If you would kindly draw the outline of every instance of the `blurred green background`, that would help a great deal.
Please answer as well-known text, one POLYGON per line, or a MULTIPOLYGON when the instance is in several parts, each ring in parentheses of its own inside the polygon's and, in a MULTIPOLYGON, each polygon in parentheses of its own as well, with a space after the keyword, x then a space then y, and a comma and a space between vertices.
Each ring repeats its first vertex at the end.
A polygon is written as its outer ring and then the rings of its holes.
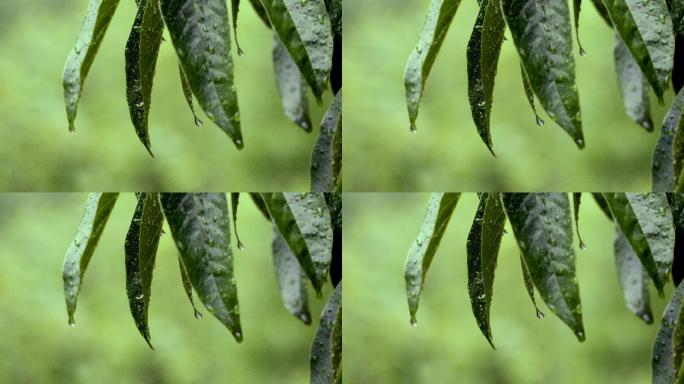
MULTIPOLYGON (((226 134, 200 113, 204 126, 196 127, 181 90, 177 62, 168 34, 160 52, 152 99, 150 130, 152 146, 156 159, 151 158, 137 137, 131 124, 125 95, 124 48, 135 14, 135 1, 121 1, 86 81, 76 121, 76 132, 70 134, 64 109, 61 76, 66 57, 75 42, 85 14, 87 0, 42 0, 36 1, 2 0, 0 4, 0 45, 4 51, 0 58, 0 134, 3 138, 0 190, 15 191, 166 190, 309 190, 309 155, 318 133, 308 134, 288 121, 281 109, 271 62, 272 34, 258 18, 250 5, 245 3, 240 11, 238 35, 246 56, 238 57, 232 43, 245 149, 238 151, 226 134)), ((312 121, 316 127, 322 116, 323 110, 312 100, 312 121)))
MULTIPOLYGON (((588 55, 580 58, 575 41, 574 48, 586 146, 580 151, 569 136, 544 113, 545 126, 539 127, 524 95, 518 57, 509 34, 501 53, 496 81, 491 125, 494 148, 498 157, 493 158, 479 137, 472 121, 467 96, 466 47, 477 13, 477 1, 462 2, 428 79, 417 123, 418 132, 411 135, 406 111, 403 72, 409 55, 417 41, 427 13, 429 0, 345 0, 344 31, 345 48, 343 61, 345 88, 345 183, 347 190, 388 192, 398 190, 407 192, 445 190, 455 191, 608 190, 651 190, 650 172, 651 156, 659 133, 648 133, 631 121, 623 111, 613 64, 614 35, 590 3, 584 4, 581 15, 580 38, 588 55)), ((652 96, 654 123, 658 132, 666 107, 658 105, 652 96)), ((673 98, 671 91, 664 102, 667 107, 673 98)))
POLYGON ((3 314, 0 318, 0 350, 4 351, 0 364, 0 382, 16 383, 306 383, 309 378, 309 349, 324 302, 309 294, 314 324, 308 327, 287 312, 281 304, 272 266, 270 248, 272 229, 245 195, 241 201, 238 226, 240 236, 246 247, 244 251, 235 251, 235 266, 245 340, 237 344, 228 330, 198 303, 204 319, 196 321, 180 281, 176 251, 169 234, 162 238, 157 258, 149 317, 154 351, 150 350, 138 332, 130 315, 125 290, 123 243, 135 202, 133 194, 124 194, 119 198, 85 278, 76 313, 76 327, 69 328, 62 290, 61 267, 64 253, 75 233, 83 212, 86 194, 0 194, 0 291, 3 314))
MULTIPOLYGON (((588 248, 583 252, 577 248, 577 270, 587 340, 583 343, 578 342, 571 330, 540 302, 540 308, 547 316, 539 321, 524 287, 517 246, 509 226, 502 242, 495 282, 491 318, 496 351, 492 350, 476 325, 468 299, 465 249, 466 239, 477 205, 477 195, 470 193, 462 196, 429 272, 417 315, 418 325, 414 328, 409 323, 403 268, 407 252, 418 231, 429 194, 345 194, 344 199, 344 275, 354 280, 345 284, 344 336, 346 379, 351 383, 433 384, 442 383, 607 383, 625 384, 650 382, 651 347, 659 325, 646 325, 624 306, 613 260, 613 228, 590 196, 585 195, 581 209, 580 231, 588 248)), ((665 304, 652 289, 653 310, 658 324, 665 304)), ((672 289, 670 284, 665 296, 669 299, 672 289)))

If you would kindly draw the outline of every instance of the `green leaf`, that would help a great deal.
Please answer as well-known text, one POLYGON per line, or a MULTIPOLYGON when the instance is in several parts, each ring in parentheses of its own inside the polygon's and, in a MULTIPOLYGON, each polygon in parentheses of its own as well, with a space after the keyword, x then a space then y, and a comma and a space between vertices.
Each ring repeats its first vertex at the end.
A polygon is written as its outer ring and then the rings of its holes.
POLYGON ((592 193, 592 195, 595 201, 604 214, 606 215, 608 219, 612 221, 613 219, 612 214, 608 205, 608 203, 602 193, 592 193))
POLYGON ((652 279, 661 296, 672 265, 674 246, 674 232, 672 215, 665 194, 653 193, 603 193, 609 206, 615 222, 630 244, 648 274, 652 279))
POLYGON ((237 32, 237 24, 240 2, 240 0, 231 0, 232 21, 233 23, 233 33, 237 49, 238 55, 243 57, 244 52, 240 46, 238 41, 237 32))
POLYGON ((193 299, 192 292, 192 286, 189 279, 187 271, 179 254, 178 260, 179 262, 179 268, 182 282, 185 292, 194 311, 194 315, 196 319, 202 319, 203 315, 196 307, 193 299))
POLYGON ((673 26, 675 33, 684 36, 684 0, 665 0, 672 20, 673 26))
POLYGON ((273 61, 277 84, 282 106, 286 116, 297 125, 309 133, 312 129, 311 120, 309 114, 309 106, 307 96, 307 84, 289 53, 280 40, 277 35, 274 35, 273 61))
POLYGON ((536 108, 534 100, 534 94, 527 75, 524 68, 521 63, 520 67, 521 71, 521 75, 523 83, 523 88, 527 99, 529 104, 535 115, 536 123, 539 126, 544 126, 545 122, 539 115, 536 108))
POLYGON ((324 384, 341 383, 342 367, 342 284, 338 284, 325 307, 321 315, 319 326, 311 346, 311 356, 310 367, 311 371, 310 384, 324 384))
POLYGON ((580 249, 585 250, 586 246, 581 237, 579 229, 579 211, 581 203, 581 193, 573 193, 573 209, 575 225, 576 231, 578 238, 580 249))
POLYGON ((119 193, 91 193, 88 198, 84 214, 75 237, 67 250, 63 266, 63 273, 64 291, 70 326, 75 324, 74 317, 78 295, 82 287, 83 277, 116 201, 119 193))
POLYGON ((308 300, 306 280, 306 276, 303 271, 296 258, 279 232, 275 227, 273 231, 272 250, 273 260, 275 268, 278 286, 284 306, 291 313, 307 325, 311 323, 311 317, 308 306, 308 300))
POLYGON ((233 225, 235 235, 239 251, 244 249, 244 245, 241 241, 238 234, 237 227, 237 217, 240 193, 231 193, 231 206, 233 225))
POLYGON ((158 0, 141 0, 138 9, 125 49, 125 58, 127 99, 131 118, 137 135, 148 151, 152 155, 148 126, 148 119, 151 103, 151 97, 153 82, 159 49, 161 43, 164 26, 159 9, 158 0))
POLYGON ((330 17, 332 29, 335 35, 342 36, 342 0, 325 0, 325 4, 330 17))
POLYGON ((148 324, 148 311, 151 294, 151 286, 157 250, 164 220, 159 201, 158 193, 140 193, 137 198, 138 202, 126 237, 125 246, 126 289, 131 313, 137 328, 148 344, 153 350, 148 324))
POLYGON ((411 319, 411 324, 417 325, 416 314, 421 294, 424 286, 425 278, 427 272, 454 210, 460 197, 460 193, 433 193, 430 198, 423 222, 419 232, 408 253, 405 268, 406 291, 411 319))
POLYGON ((330 216, 323 193, 262 193, 263 200, 268 208, 273 224, 282 236, 296 257, 304 271, 311 281, 316 291, 320 296, 322 286, 326 281, 331 258, 333 236, 330 216))
POLYGON ((202 120, 199 119, 194 108, 192 91, 188 82, 187 78, 181 65, 179 63, 179 71, 183 93, 187 104, 194 118, 194 122, 196 126, 201 127, 203 124, 202 120))
POLYGON ((198 296, 208 310, 229 329, 237 341, 241 342, 243 337, 240 322, 237 291, 233 270, 233 255, 230 246, 230 222, 226 195, 222 193, 162 193, 161 200, 162 208, 189 279, 198 296))
POLYGON ((580 149, 585 145, 582 131, 579 99, 575 82, 575 66, 572 54, 572 36, 567 1, 519 0, 503 0, 503 12, 532 88, 539 101, 550 117, 569 133, 580 149))
POLYGON ((674 190, 678 183, 678 178, 682 171, 682 164, 684 160, 684 90, 680 90, 665 118, 662 125, 660 137, 654 150, 652 175, 653 181, 653 190, 657 192, 670 192, 674 190))
POLYGON ((303 76, 312 88, 314 94, 319 101, 326 88, 332 65, 333 39, 330 20, 323 0, 262 0, 261 2, 268 16, 272 27, 290 54, 303 76))
POLYGON ((585 335, 582 320, 581 304, 575 270, 575 255, 572 243, 572 224, 569 199, 566 193, 505 193, 503 197, 503 204, 532 280, 540 295, 552 311, 571 328, 579 340, 583 342, 585 335))
POLYGON ((238 101, 233 78, 233 63, 230 51, 230 33, 226 2, 222 0, 207 0, 199 4, 194 0, 159 0, 161 12, 189 85, 198 102, 209 118, 228 134, 238 148, 243 148, 238 101))
POLYGON ((460 0, 432 0, 424 26, 417 44, 410 54, 404 75, 407 105, 411 131, 416 131, 416 122, 420 101, 422 97, 424 86, 430 71, 448 30, 451 22, 460 4, 460 0))
POLYGON ((618 227, 616 233, 614 242, 615 260, 619 280, 625 302, 628 309, 648 324, 653 323, 653 317, 650 306, 650 301, 648 289, 648 283, 644 269, 636 254, 627 240, 618 227))
POLYGON ((503 41, 505 26, 500 6, 500 0, 482 0, 477 18, 467 46, 468 95, 473 119, 478 130, 479 135, 492 153, 494 155, 490 130, 490 121, 494 84, 501 47, 503 41))
POLYGON ((579 32, 579 22, 581 7, 581 0, 573 0, 574 25, 575 26, 576 38, 579 50, 579 52, 581 56, 585 56, 586 52, 583 48, 580 41, 579 32))
POLYGON ((78 105, 81 96, 84 83, 96 54, 120 0, 90 0, 86 11, 86 15, 77 40, 67 59, 63 74, 64 95, 70 132, 75 130, 74 122, 76 117, 78 105))
POLYGON ((534 285, 531 278, 530 274, 529 269, 526 264, 521 252, 520 257, 521 267, 523 275, 524 284, 527 292, 536 311, 536 315, 538 319, 544 319, 545 315, 538 307, 536 301, 534 294, 534 285))
POLYGON ((341 180, 340 175, 342 164, 342 91, 340 90, 331 104, 322 121, 319 135, 312 151, 311 158, 311 190, 315 192, 330 192, 337 189, 337 185, 341 186, 341 180))
POLYGON ((500 244, 503 235, 506 218, 501 202, 500 195, 496 193, 483 193, 480 198, 479 206, 468 236, 467 243, 468 289, 473 313, 480 329, 494 349, 491 331, 490 320, 490 312, 495 272, 500 244))
POLYGON ((661 325, 654 342, 652 358, 652 384, 669 384, 673 383, 675 379, 674 352, 674 345, 675 325, 681 313, 681 306, 684 295, 684 284, 679 284, 663 314, 661 325))
POLYGON ((265 202, 260 193, 249 193, 254 203, 257 207, 259 210, 268 221, 271 221, 270 212, 269 214, 268 209, 265 202))
POLYGON ((648 83, 641 70, 622 40, 616 33, 616 41, 614 51, 615 66, 618 78, 618 83, 624 107, 628 116, 641 126, 648 131, 653 131, 653 124, 650 111, 650 104, 648 92, 648 83))
POLYGON ((610 19, 610 17, 606 8, 602 1, 603 0, 592 0, 593 5, 594 4, 595 8, 604 21, 606 22, 608 26, 612 28, 612 22, 610 19))
POLYGON ((673 67, 674 37, 672 29, 672 21, 668 13, 667 6, 664 0, 635 1, 629 0, 603 0, 612 21, 613 26, 629 50, 641 69, 646 78, 653 88, 658 98, 662 102, 663 95, 668 86, 669 78, 673 67))
POLYGON ((330 269, 330 276, 333 286, 337 286, 342 279, 342 197, 341 193, 325 193, 325 198, 330 212, 333 231, 332 259, 330 269))
POLYGON ((261 3, 260 0, 250 0, 250 2, 254 10, 267 27, 271 28, 270 22, 268 18, 268 16, 264 7, 261 3))

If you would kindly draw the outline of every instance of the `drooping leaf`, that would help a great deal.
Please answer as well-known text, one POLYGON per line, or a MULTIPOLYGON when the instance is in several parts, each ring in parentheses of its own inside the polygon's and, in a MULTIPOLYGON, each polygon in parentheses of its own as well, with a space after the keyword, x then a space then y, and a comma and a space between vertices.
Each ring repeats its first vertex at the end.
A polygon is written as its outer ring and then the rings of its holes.
POLYGON ((652 279, 661 296, 671 268, 674 248, 674 232, 672 215, 665 194, 655 193, 603 193, 609 206, 615 222, 635 252, 647 273, 652 279))
POLYGON ((319 135, 312 151, 311 158, 311 190, 315 192, 330 192, 338 189, 341 185, 342 147, 342 91, 340 90, 331 104, 322 121, 319 135))
POLYGON ((182 90, 187 104, 194 118, 194 122, 196 126, 201 127, 203 124, 202 120, 198 117, 196 112, 194 108, 192 91, 188 82, 187 78, 181 65, 179 63, 179 71, 181 82, 182 90))
POLYGON ((603 0, 592 0, 593 5, 594 4, 595 8, 601 17, 607 24, 608 26, 612 28, 612 22, 610 19, 610 17, 606 8, 602 1, 603 0))
POLYGON ((530 274, 529 269, 526 264, 521 252, 520 257, 521 266, 523 277, 524 283, 527 292, 536 311, 536 316, 540 319, 544 319, 545 315, 539 308, 537 305, 534 293, 534 285, 531 278, 530 274))
POLYGON ((283 303, 286 309, 296 317, 306 324, 311 324, 311 317, 308 306, 308 297, 307 292, 306 277, 299 263, 280 233, 274 228, 273 233, 272 248, 273 260, 275 268, 278 285, 283 303))
POLYGON ((667 114, 663 122, 660 136, 653 153, 653 168, 652 172, 653 186, 653 190, 657 192, 669 192, 674 191, 677 185, 679 175, 682 170, 682 163, 684 159, 684 91, 680 91, 667 114))
POLYGON ((242 250, 244 249, 244 245, 241 241, 238 234, 237 225, 237 217, 239 201, 240 193, 233 192, 231 195, 231 207, 233 224, 234 232, 236 238, 238 249, 242 250))
POLYGON ((159 201, 158 193, 140 193, 137 198, 138 202, 126 237, 125 246, 126 289, 131 313, 137 328, 148 344, 153 349, 151 341, 148 323, 148 311, 151 294, 151 286, 157 250, 164 220, 159 201))
POLYGON ((576 231, 579 243, 579 245, 582 250, 586 249, 586 246, 581 237, 579 227, 579 210, 581 203, 581 193, 573 193, 573 211, 576 231))
POLYGON ((493 284, 499 249, 504 230, 506 218, 501 202, 501 196, 497 193, 483 193, 480 198, 480 202, 468 236, 467 245, 468 289, 473 313, 480 329, 494 349, 490 323, 490 310, 492 298, 493 284))
POLYGON ((273 58, 274 67, 278 89, 282 106, 286 116, 297 125, 309 133, 312 129, 311 120, 309 114, 309 106, 307 96, 307 82, 302 76, 297 66, 284 46, 276 34, 274 37, 273 58))
POLYGON ((160 198, 164 214, 167 221, 189 279, 198 296, 208 310, 229 329, 237 341, 241 342, 243 337, 240 322, 237 289, 233 272, 233 255, 230 246, 230 221, 226 196, 222 193, 163 193, 160 198))
POLYGON ((535 116, 537 126, 544 126, 545 122, 539 115, 536 108, 534 100, 534 94, 532 89, 528 78, 524 68, 521 63, 520 67, 521 71, 521 75, 523 83, 523 87, 526 97, 531 108, 535 116))
POLYGON ((672 28, 672 21, 668 13, 667 6, 664 0, 635 1, 631 0, 602 0, 610 16, 614 28, 621 38, 653 88, 658 98, 662 102, 663 94, 667 88, 673 65, 674 39, 672 28))
POLYGON ((325 307, 321 315, 319 326, 311 346, 311 358, 310 367, 311 371, 310 384, 326 384, 341 383, 342 369, 342 284, 338 284, 325 307))
POLYGON ((326 202, 322 193, 261 193, 274 225, 290 248, 299 262, 302 268, 311 281, 316 291, 320 295, 322 286, 326 281, 331 258, 333 235, 330 216, 326 202))
POLYGON ((333 39, 330 20, 323 0, 262 0, 261 3, 267 14, 272 28, 287 49, 302 75, 312 89, 315 96, 320 101, 328 81, 332 65, 333 39))
POLYGON ((265 9, 260 0, 250 0, 250 2, 254 10, 267 27, 271 27, 269 19, 265 9))
POLYGON ((83 277, 116 201, 119 193, 91 193, 88 198, 84 215, 82 219, 75 237, 67 250, 63 266, 63 273, 64 291, 70 326, 75 324, 74 317, 77 301, 83 282, 83 277))
POLYGON ((180 256, 180 254, 178 258, 179 264, 179 268, 183 287, 187 297, 194 311, 194 315, 196 319, 202 319, 203 315, 197 308, 195 305, 192 293, 192 286, 188 276, 188 273, 186 269, 180 256))
POLYGON ((63 74, 64 95, 70 132, 75 130, 74 122, 76 117, 78 105, 81 96, 84 83, 96 54, 120 0, 89 0, 84 22, 75 45, 67 59, 63 74))
POLYGON ((437 55, 453 18, 460 4, 460 0, 432 0, 424 26, 417 44, 410 54, 404 75, 406 94, 406 99, 410 123, 411 131, 416 131, 416 121, 425 83, 437 55))
POLYGON ((271 219, 267 206, 260 193, 250 193, 250 197, 251 197, 254 203, 265 218, 269 221, 271 221, 271 219))
POLYGON ((575 80, 575 66, 572 54, 572 37, 568 5, 565 1, 521 0, 506 0, 502 2, 504 15, 531 86, 535 94, 550 117, 569 133, 580 149, 585 146, 582 130, 579 100, 575 80))
POLYGON ((237 49, 238 55, 243 57, 244 52, 240 46, 238 39, 237 32, 237 24, 240 2, 240 0, 231 0, 231 12, 233 27, 233 33, 237 49))
POLYGON ((127 100, 131 119, 137 135, 148 151, 153 157, 148 129, 148 119, 151 103, 151 95, 158 54, 162 38, 164 26, 159 9, 159 0, 141 0, 138 9, 125 49, 127 100))
POLYGON ((569 200, 567 194, 559 193, 505 193, 503 197, 503 204, 531 278, 541 297, 552 311, 571 328, 579 340, 583 342, 585 335, 582 320, 579 289, 575 275, 575 255, 572 243, 572 223, 569 200))
POLYGON ((472 116, 480 136, 493 155, 490 127, 490 116, 492 105, 494 84, 499 56, 504 35, 505 25, 501 11, 500 0, 482 0, 475 24, 468 43, 467 50, 468 94, 472 116))
POLYGON ((592 193, 592 195, 595 201, 603 213, 606 215, 608 219, 612 221, 613 219, 608 203, 602 193, 592 193))
POLYGON ((628 309, 648 324, 652 324, 653 318, 650 306, 650 301, 648 289, 648 280, 642 264, 629 243, 618 227, 616 233, 614 242, 615 260, 618 277, 626 305, 628 309))
POLYGON ((460 193, 433 193, 430 198, 423 222, 419 232, 408 253, 405 268, 405 275, 407 296, 412 325, 417 323, 416 314, 420 298, 424 285, 426 274, 456 205, 460 197, 460 193))
POLYGON ((652 357, 652 384, 673 384, 675 379, 674 352, 674 343, 675 325, 680 315, 682 301, 684 297, 684 284, 679 284, 663 314, 661 325, 654 342, 652 357))
POLYGON ((641 70, 629 51, 617 33, 614 51, 615 64, 620 92, 625 110, 628 116, 638 124, 648 131, 653 131, 653 124, 650 111, 650 104, 648 92, 648 83, 641 70))
POLYGON ((233 141, 237 148, 243 148, 243 142, 240 125, 240 116, 237 95, 233 77, 233 64, 230 48, 230 34, 226 0, 206 0, 199 4, 194 0, 159 0, 162 15, 169 32, 178 57, 191 90, 207 116, 221 128, 233 141))
POLYGON ((581 56, 585 56, 586 52, 583 48, 580 41, 579 32, 579 22, 581 7, 581 0, 573 0, 573 5, 574 23, 576 35, 577 45, 578 43, 579 52, 581 56))

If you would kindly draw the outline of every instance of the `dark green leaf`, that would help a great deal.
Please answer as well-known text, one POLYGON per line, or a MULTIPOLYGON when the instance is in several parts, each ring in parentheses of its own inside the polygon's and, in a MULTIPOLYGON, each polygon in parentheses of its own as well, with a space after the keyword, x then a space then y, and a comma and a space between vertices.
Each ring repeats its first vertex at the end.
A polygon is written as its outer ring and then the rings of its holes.
POLYGON ((572 223, 569 200, 567 194, 561 193, 505 193, 503 197, 503 204, 532 280, 540 295, 551 311, 557 314, 573 331, 579 340, 583 342, 585 335, 582 320, 581 304, 575 270, 575 255, 572 243, 572 223))
POLYGON ((672 215, 665 194, 651 193, 603 193, 609 206, 615 222, 630 244, 661 295, 671 268, 674 248, 674 232, 672 215))
POLYGON ((148 325, 148 311, 151 294, 151 286, 157 250, 164 220, 157 193, 142 193, 138 195, 138 202, 126 237, 125 246, 126 289, 131 313, 138 329, 150 347, 153 349, 148 325))
POLYGON ((238 148, 243 147, 237 94, 233 79, 233 63, 230 51, 230 33, 226 2, 222 0, 207 0, 198 5, 195 0, 159 0, 162 15, 170 34, 178 57, 191 89, 198 102, 209 118, 228 134, 238 148))
POLYGON ((636 62, 620 37, 616 33, 616 41, 614 51, 615 66, 618 77, 618 83, 624 107, 629 117, 648 131, 653 131, 653 125, 650 112, 650 104, 648 92, 648 83, 636 62))
POLYGON ((231 331, 235 339, 239 342, 243 339, 240 321, 237 291, 233 270, 233 257, 230 245, 230 221, 226 196, 222 193, 162 193, 161 198, 162 208, 189 279, 198 296, 208 310, 231 331))
POLYGON ((646 78, 653 88, 657 96, 661 101, 668 84, 673 65, 674 39, 672 28, 672 21, 668 13, 665 0, 634 1, 624 0, 603 0, 616 31, 624 42, 641 69, 646 78))
POLYGON ((610 209, 606 200, 602 193, 592 193, 592 195, 595 201, 604 214, 608 217, 608 219, 612 221, 613 219, 610 209))
POLYGON ((342 284, 338 284, 321 314, 320 323, 313 341, 311 348, 311 361, 310 363, 311 373, 310 384, 324 384, 341 383, 342 367, 342 284))
POLYGON ((330 212, 333 231, 333 236, 332 259, 330 269, 330 276, 333 286, 337 286, 342 279, 342 198, 341 193, 325 193, 325 198, 330 212))
POLYGON ((581 203, 581 193, 573 193, 573 209, 574 217, 576 232, 578 237, 579 245, 582 250, 586 250, 586 246, 581 237, 579 229, 579 210, 581 203))
POLYGON ((666 3, 669 10, 672 21, 673 26, 675 33, 684 36, 684 0, 666 0, 666 3))
POLYGON ((201 319, 203 316, 201 312, 196 308, 193 298, 192 293, 192 286, 189 279, 187 271, 180 256, 178 258, 181 277, 182 282, 185 292, 194 311, 194 315, 196 319, 201 319))
POLYGON ((579 101, 575 80, 575 66, 572 54, 572 37, 568 5, 566 1, 518 0, 504 0, 503 5, 503 12, 532 88, 539 101, 551 118, 567 131, 580 148, 584 148, 579 101))
POLYGON ((647 277, 643 267, 636 254, 619 228, 616 228, 616 233, 614 242, 615 260, 619 280, 623 295, 627 308, 648 324, 652 323, 653 318, 650 306, 650 302, 647 277))
POLYGON ((505 24, 500 6, 500 0, 482 0, 477 18, 467 46, 468 94, 472 116, 481 138, 493 154, 490 126, 490 116, 492 105, 492 98, 498 61, 504 34, 505 24))
POLYGON ((78 295, 82 286, 83 277, 118 196, 118 193, 91 193, 86 204, 85 212, 80 224, 77 234, 67 250, 63 266, 63 277, 65 297, 70 326, 74 324, 74 314, 76 307, 78 295))
POLYGON ((675 42, 674 61, 672 73, 672 82, 675 93, 679 93, 682 88, 684 88, 684 35, 677 35, 675 38, 675 42))
POLYGON ((521 75, 523 83, 523 88, 527 99, 529 104, 535 115, 536 123, 539 126, 544 126, 545 122, 539 115, 536 108, 534 100, 534 94, 528 78, 524 68, 521 63, 520 67, 521 71, 521 75))
POLYGON ((237 229, 237 217, 239 201, 240 193, 231 193, 231 207, 234 231, 237 243, 238 249, 243 250, 244 246, 239 237, 237 229))
POLYGON ((660 137, 656 145, 653 156, 653 190, 660 192, 670 192, 676 189, 680 181, 678 176, 682 173, 684 160, 684 90, 680 90, 665 118, 662 125, 660 137))
POLYGON ((280 40, 277 35, 274 35, 273 60, 277 84, 282 106, 286 116, 292 121, 307 132, 312 130, 311 120, 309 114, 309 106, 307 96, 307 84, 289 53, 280 40))
POLYGON ((237 35, 237 24, 240 2, 240 0, 231 0, 232 21, 233 23, 233 33, 237 49, 238 55, 243 57, 244 52, 240 46, 237 35))
POLYGON ((203 124, 202 120, 200 120, 195 111, 193 103, 193 98, 192 91, 188 82, 187 78, 181 65, 179 63, 179 71, 181 80, 181 84, 184 96, 187 104, 194 118, 194 122, 196 126, 201 127, 203 124))
POLYGON ((675 379, 674 352, 674 342, 675 324, 680 316, 682 300, 684 296, 684 284, 680 284, 677 288, 672 297, 670 302, 664 312, 660 329, 656 336, 653 348, 652 361, 652 384, 672 384, 675 379))
POLYGON ((250 0, 250 2, 253 8, 259 17, 265 24, 267 26, 270 28, 270 22, 267 15, 266 11, 260 1, 261 0, 250 0))
POLYGON ((306 276, 303 271, 296 258, 279 232, 274 228, 273 233, 272 248, 273 260, 276 272, 277 281, 283 303, 286 309, 307 325, 311 323, 311 318, 308 306, 308 300, 306 280, 306 276))
POLYGON ((503 235, 506 218, 501 202, 500 194, 496 193, 483 193, 480 198, 479 206, 468 236, 467 243, 468 288, 472 309, 480 330, 494 348, 489 320, 494 278, 500 244, 503 235))
POLYGON ((404 74, 408 112, 411 126, 411 131, 416 131, 416 121, 420 102, 426 80, 448 30, 451 22, 460 4, 460 0, 432 0, 424 26, 417 44, 411 53, 404 74))
POLYGON ((267 220, 271 221, 271 218, 266 205, 260 193, 250 193, 250 197, 251 197, 254 203, 267 220))
POLYGON ((430 198, 423 222, 419 232, 408 253, 405 268, 406 290, 412 325, 417 324, 416 315, 420 298, 424 285, 425 277, 437 249, 458 201, 461 193, 433 193, 430 198))
POLYGON ((330 17, 332 29, 335 35, 342 36, 342 0, 325 0, 325 4, 330 17))
POLYGON ((90 0, 88 6, 84 22, 75 45, 68 57, 65 66, 63 76, 64 95, 70 132, 75 129, 74 123, 80 98, 81 98, 82 88, 98 49, 120 0, 90 0))
POLYGON ((338 185, 341 185, 340 175, 342 164, 342 91, 340 90, 331 104, 322 121, 319 135, 312 151, 311 160, 311 190, 315 192, 330 192, 336 190, 338 185))
POLYGON ((534 294, 534 287, 530 273, 528 268, 521 252, 520 257, 521 267, 523 275, 524 283, 528 294, 535 308, 537 318, 542 319, 545 317, 545 314, 538 308, 534 294))
POLYGON ((612 23, 610 19, 610 17, 606 8, 602 1, 603 0, 591 0, 594 5, 597 11, 602 18, 608 25, 608 26, 612 28, 612 23))
POLYGON ((579 32, 579 20, 581 8, 581 0, 573 0, 573 4, 574 22, 577 42, 578 44, 579 52, 581 56, 585 56, 586 52, 583 48, 580 41, 579 32))
POLYGON ((672 269, 672 278, 675 286, 678 286, 683 279, 684 281, 684 193, 668 193, 667 195, 673 216, 675 228, 675 241, 673 262, 672 269))

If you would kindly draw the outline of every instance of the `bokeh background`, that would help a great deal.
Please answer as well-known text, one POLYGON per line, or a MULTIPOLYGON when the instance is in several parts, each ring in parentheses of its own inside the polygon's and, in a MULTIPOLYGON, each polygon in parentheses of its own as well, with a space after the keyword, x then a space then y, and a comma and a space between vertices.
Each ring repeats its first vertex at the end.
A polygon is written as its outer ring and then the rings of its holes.
MULTIPOLYGON (((40 0, 36 1, 2 0, 0 4, 0 88, 0 136, 2 140, 0 175, 0 190, 13 191, 170 190, 309 190, 309 158, 323 112, 313 99, 311 103, 314 132, 308 134, 288 121, 281 109, 271 63, 272 34, 258 18, 248 2, 241 7, 238 35, 246 56, 238 57, 232 43, 245 149, 238 151, 227 136, 199 110, 204 126, 196 127, 181 90, 177 62, 167 33, 160 54, 153 92, 150 119, 151 142, 156 159, 151 158, 137 137, 131 124, 125 95, 124 48, 135 14, 135 1, 121 1, 86 81, 76 121, 76 132, 69 134, 63 99, 62 72, 67 55, 75 42, 85 14, 87 0, 40 0)), ((329 92, 323 105, 329 104, 329 92)))
POLYGON ((0 319, 0 349, 4 352, 0 364, 0 383, 304 383, 309 381, 309 349, 324 302, 310 292, 310 303, 314 324, 307 327, 284 309, 281 303, 272 266, 270 248, 272 229, 245 195, 241 200, 238 225, 239 234, 246 247, 242 252, 235 249, 235 267, 245 339, 241 344, 236 343, 229 331, 198 302, 198 307, 205 317, 201 321, 195 318, 180 281, 176 251, 170 235, 164 236, 160 243, 153 282, 149 319, 154 351, 150 350, 134 325, 126 299, 123 244, 135 204, 134 194, 124 194, 119 198, 86 274, 75 317, 76 326, 69 328, 62 290, 61 266, 66 248, 76 232, 87 195, 77 194, 0 194, 0 301, 2 308, 0 319))
POLYGON ((664 114, 673 97, 672 91, 667 94, 664 106, 659 106, 652 96, 655 133, 648 133, 631 121, 623 111, 613 61, 614 35, 589 2, 583 5, 580 24, 580 38, 588 56, 579 57, 577 43, 573 41, 586 144, 585 150, 579 150, 569 136, 544 113, 545 126, 538 127, 523 91, 518 58, 509 33, 502 49, 495 86, 491 127, 496 159, 491 155, 479 137, 472 121, 467 96, 466 47, 477 13, 477 1, 462 1, 428 79, 417 123, 418 133, 411 134, 406 110, 403 72, 409 55, 418 40, 429 4, 429 0, 345 0, 344 28, 345 134, 345 190, 386 192, 399 190, 407 192, 445 190, 459 191, 606 190, 651 190, 650 171, 651 157, 664 114))
MULTIPOLYGON (((651 349, 658 325, 646 325, 624 306, 614 265, 612 244, 614 229, 590 196, 585 194, 580 212, 580 232, 588 248, 582 252, 577 245, 577 277, 579 282, 587 340, 583 343, 578 342, 571 330, 546 308, 537 295, 540 308, 547 316, 542 320, 538 320, 523 283, 518 250, 509 225, 501 246, 494 288, 491 321, 496 351, 492 350, 474 321, 467 292, 466 239, 477 205, 477 196, 471 193, 462 196, 431 266, 417 315, 418 323, 415 328, 410 325, 403 270, 406 255, 422 221, 429 194, 345 194, 344 199, 344 270, 351 283, 345 284, 344 339, 345 378, 352 383, 432 384, 445 383, 611 383, 622 384, 650 382, 651 349)), ((651 289, 651 297, 655 321, 659 323, 665 302, 651 289)), ((670 283, 665 297, 671 297, 672 287, 670 283)))

